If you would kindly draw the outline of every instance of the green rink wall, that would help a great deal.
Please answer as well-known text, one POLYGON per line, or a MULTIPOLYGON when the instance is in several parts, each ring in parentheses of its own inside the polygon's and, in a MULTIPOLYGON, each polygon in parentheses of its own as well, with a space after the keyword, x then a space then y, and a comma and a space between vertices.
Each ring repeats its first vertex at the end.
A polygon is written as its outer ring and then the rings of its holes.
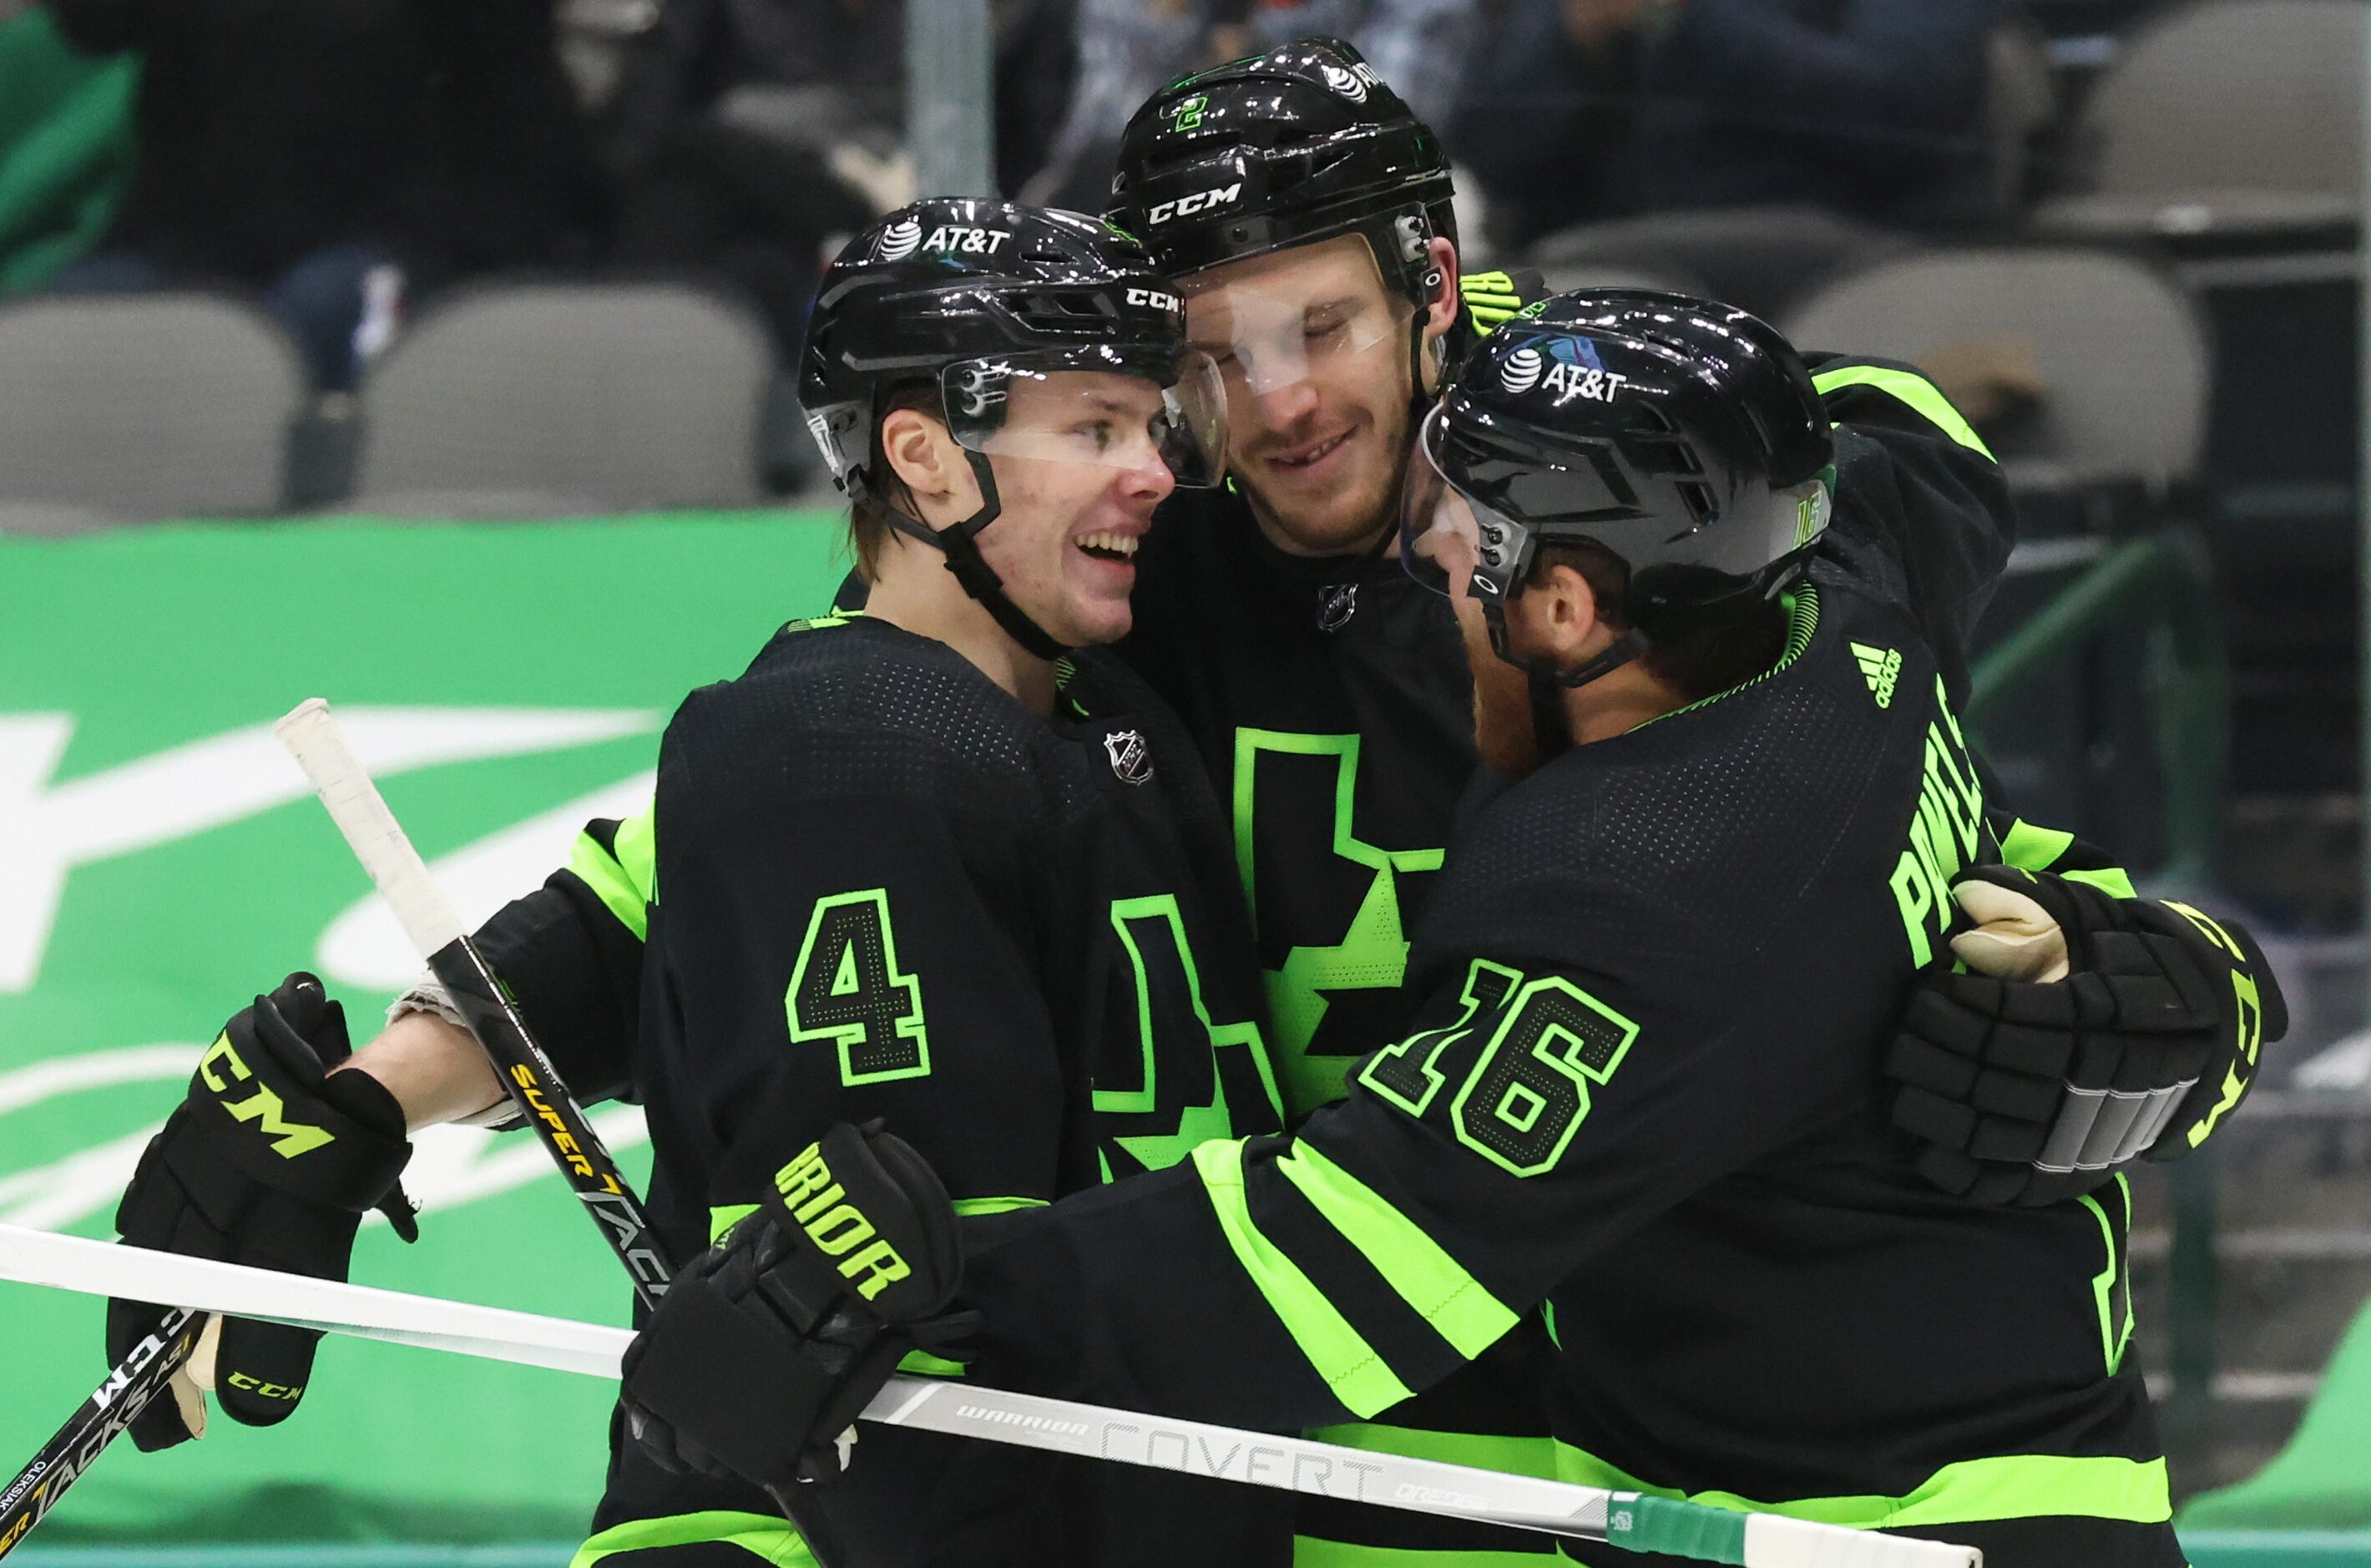
MULTIPOLYGON (((267 728, 303 698, 322 694, 402 759, 376 769, 393 808, 470 915, 499 902, 467 870, 522 824, 545 819, 541 849, 510 850, 504 894, 526 890, 565 856, 572 802, 645 797, 662 726, 686 691, 738 673, 782 620, 825 610, 846 568, 836 517, 759 513, 477 526, 328 522, 146 527, 68 540, 0 540, 0 1220, 105 1237, 131 1162, 226 1016, 293 968, 319 969, 364 1038, 415 963, 386 940, 340 943, 371 902, 368 882, 267 728)), ((86 1544, 133 1549, 106 1562, 159 1562, 162 1542, 556 1542, 577 1538, 600 1489, 611 1389, 593 1380, 332 1338, 320 1348, 311 1393, 292 1421, 266 1430, 215 1420, 207 1439, 151 1456, 113 1445, 17 1555, 86 1544)), ((613 1323, 627 1322, 630 1296, 618 1265, 532 1141, 442 1129, 422 1139, 408 1179, 430 1205, 413 1249, 374 1222, 358 1239, 353 1274, 366 1283, 613 1323)), ((88 1394, 105 1370, 98 1300, 0 1283, 7 1353, 0 1405, 0 1466, 13 1473, 88 1394)), ((610 1135, 639 1180, 648 1161, 637 1127, 612 1122, 610 1135)))
MULTIPOLYGON (((0 540, 0 1220, 104 1237, 131 1162, 225 1016, 293 968, 316 968, 348 1005, 360 1039, 413 968, 389 922, 372 933, 369 885, 267 729, 303 697, 325 695, 345 714, 397 814, 471 917, 557 865, 581 816, 640 801, 667 714, 689 688, 736 674, 782 620, 825 610, 847 567, 836 514, 756 512, 478 525, 331 521, 158 525, 68 540, 0 540)), ((611 1391, 590 1380, 332 1337, 299 1414, 271 1430, 217 1422, 206 1441, 148 1456, 121 1441, 101 1458, 12 1562, 64 1568, 562 1568, 599 1492, 611 1391)), ((374 1223, 358 1241, 354 1274, 363 1283, 607 1322, 626 1322, 630 1297, 614 1261, 534 1144, 457 1129, 423 1135, 408 1180, 428 1205, 415 1249, 374 1223)), ((2196 1568, 2371 1567, 2371 1311, 2347 1337, 2296 1441, 2256 1479, 2193 1501, 2181 1520, 2196 1568)), ((0 1283, 9 1361, 0 1393, 0 1471, 28 1460, 103 1373, 100 1305, 92 1299, 0 1283)), ((638 1180, 648 1156, 631 1111, 596 1112, 638 1180)))

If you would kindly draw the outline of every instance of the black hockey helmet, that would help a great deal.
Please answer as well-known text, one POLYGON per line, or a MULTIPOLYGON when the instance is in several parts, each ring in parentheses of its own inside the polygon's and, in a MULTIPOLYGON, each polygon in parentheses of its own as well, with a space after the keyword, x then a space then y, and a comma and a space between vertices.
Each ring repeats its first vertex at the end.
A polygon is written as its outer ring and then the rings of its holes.
POLYGON ((1426 246, 1435 234, 1455 238, 1450 164, 1438 138, 1347 42, 1318 36, 1180 79, 1157 93, 1137 110, 1124 132, 1107 217, 1143 240, 1162 269, 1178 277, 1216 264, 1351 233, 1365 235, 1388 284, 1421 307, 1440 283, 1426 246))
POLYGON ((989 457, 1005 455, 1094 463, 1140 459, 1141 446, 1119 443, 1102 455, 1063 433, 1064 420, 1014 419, 1015 390, 1075 371, 1117 373, 1151 383, 1161 397, 1145 432, 1180 484, 1209 486, 1223 477, 1225 399, 1214 367, 1184 342, 1182 298, 1136 242, 1100 221, 1073 213, 962 198, 931 198, 895 211, 849 242, 821 279, 802 349, 800 391, 804 416, 839 488, 853 500, 881 508, 898 530, 944 552, 949 568, 1016 640, 1043 657, 1066 651, 1012 604, 977 549, 976 535, 997 517, 1000 505, 989 457), (890 395, 934 384, 937 412, 966 451, 984 499, 979 514, 937 531, 899 509, 882 472, 874 432, 890 395))
POLYGON ((1634 657, 1648 645, 1740 619, 1798 577, 1832 505, 1833 441, 1829 423, 1800 356, 1773 328, 1743 311, 1690 296, 1643 290, 1580 290, 1542 301, 1496 331, 1457 375, 1422 428, 1405 497, 1400 550, 1411 575, 1444 594, 1462 582, 1484 608, 1499 654, 1505 657, 1504 605, 1521 590, 1540 543, 1592 542, 1628 570, 1620 613, 1633 630, 1602 656, 1556 679, 1577 686, 1634 657))

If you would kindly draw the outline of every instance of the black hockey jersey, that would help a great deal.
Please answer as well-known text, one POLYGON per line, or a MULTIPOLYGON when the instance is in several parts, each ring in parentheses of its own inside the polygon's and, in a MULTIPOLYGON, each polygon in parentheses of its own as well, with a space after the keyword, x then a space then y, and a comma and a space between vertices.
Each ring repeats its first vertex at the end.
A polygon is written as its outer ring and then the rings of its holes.
MULTIPOLYGON (((2122 1190, 2044 1210, 1975 1208, 1926 1188, 1898 1158, 1876 1064, 1916 970, 1946 961, 1949 877, 2000 852, 1955 710, 1965 691, 1957 649, 2008 543, 1956 414, 1891 366, 1827 367, 1821 381, 1869 425, 1840 432, 1836 519, 1798 595, 1785 661, 1761 680, 1565 756, 1486 803, 1458 829, 1410 961, 1416 1028, 1359 1068, 1348 1099, 1280 1137, 1205 1144, 1186 1166, 1065 1202, 977 1246, 966 1295, 988 1314, 984 1379, 1042 1391, 1255 1426, 1377 1416, 1493 1343, 1542 1302, 1558 1347, 1550 1391, 1559 1471, 1570 1479, 1985 1543, 2004 1566, 2180 1563, 2145 1390, 2125 1356, 2130 1327, 2122 1190)), ((1628 1556, 1567 1548, 1609 1568, 1628 1556)))
MULTIPOLYGON (((634 1077, 648 1107, 654 1158, 649 1209, 672 1255, 688 1258, 754 1202, 782 1156, 837 1121, 883 1118, 935 1165, 965 1214, 1006 1215, 1116 1177, 1170 1166, 1200 1143, 1280 1126, 1241 908, 1211 796, 1190 748, 1154 697, 1116 660, 1085 655, 1065 668, 1059 714, 1041 722, 950 648, 879 621, 832 618, 787 627, 740 679, 693 693, 667 728, 656 796, 634 1077)), ((846 1477, 815 1493, 849 1565, 1259 1562, 1283 1558, 1288 1498, 921 1433, 868 1429, 846 1477)), ((665 1474, 627 1444, 616 1451, 594 1549, 650 1540, 701 1515, 787 1539, 762 1493, 665 1474)))

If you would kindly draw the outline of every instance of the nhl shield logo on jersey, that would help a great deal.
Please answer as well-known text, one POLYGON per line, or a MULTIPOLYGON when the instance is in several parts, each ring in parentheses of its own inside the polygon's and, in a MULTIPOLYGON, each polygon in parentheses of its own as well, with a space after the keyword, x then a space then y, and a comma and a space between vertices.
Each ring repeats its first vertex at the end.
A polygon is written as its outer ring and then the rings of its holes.
POLYGON ((1103 744, 1114 772, 1122 782, 1131 784, 1141 784, 1150 781, 1154 774, 1148 743, 1139 731, 1128 730, 1109 733, 1103 738, 1103 744))
POLYGON ((1329 584, 1318 589, 1315 621, 1318 630, 1329 633, 1337 631, 1348 623, 1357 610, 1358 583, 1329 584))

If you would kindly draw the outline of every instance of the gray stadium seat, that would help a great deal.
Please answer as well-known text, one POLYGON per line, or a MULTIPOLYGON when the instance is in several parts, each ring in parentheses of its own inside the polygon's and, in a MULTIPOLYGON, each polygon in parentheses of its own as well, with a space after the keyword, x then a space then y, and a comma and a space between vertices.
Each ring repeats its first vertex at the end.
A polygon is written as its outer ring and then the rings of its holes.
POLYGON ((0 527, 54 534, 125 520, 210 514, 253 517, 280 509, 289 431, 306 397, 304 371, 294 349, 266 316, 239 301, 202 294, 33 296, 0 304, 0 527))
POLYGON ((2178 235, 2221 228, 2276 228, 2344 222, 2361 204, 2365 19, 2363 0, 2209 0, 2180 9, 2141 28, 2093 90, 2083 110, 2077 139, 2089 167, 2076 177, 2073 193, 2041 204, 2036 221, 2053 231, 2108 234, 2153 230, 2178 235))
POLYGON ((1903 257, 1840 279, 1799 305, 1781 324, 1788 338, 1805 349, 1864 353, 1916 363, 1940 344, 2002 335, 2021 339, 2030 349, 2047 388, 2032 434, 1999 455, 2052 463, 2068 476, 2132 475, 2158 484, 2196 471, 2203 437, 2211 360, 2205 333, 2187 296, 2154 270, 2117 254, 2077 250, 2017 248, 1937 250, 1903 257))
POLYGON ((772 354, 762 325, 742 306, 686 284, 502 284, 469 286, 428 308, 374 369, 362 392, 364 430, 355 492, 343 509, 393 514, 470 493, 533 493, 564 501, 567 511, 747 505, 759 500, 758 428, 772 354))
POLYGON ((1773 319, 1811 286, 1842 265, 1896 253, 1908 243, 1896 235, 1848 217, 1810 208, 1775 206, 1670 212, 1580 226, 1544 237, 1530 247, 1527 261, 1556 277, 1577 274, 1577 269, 1593 267, 1694 280, 1696 292, 1773 319))

